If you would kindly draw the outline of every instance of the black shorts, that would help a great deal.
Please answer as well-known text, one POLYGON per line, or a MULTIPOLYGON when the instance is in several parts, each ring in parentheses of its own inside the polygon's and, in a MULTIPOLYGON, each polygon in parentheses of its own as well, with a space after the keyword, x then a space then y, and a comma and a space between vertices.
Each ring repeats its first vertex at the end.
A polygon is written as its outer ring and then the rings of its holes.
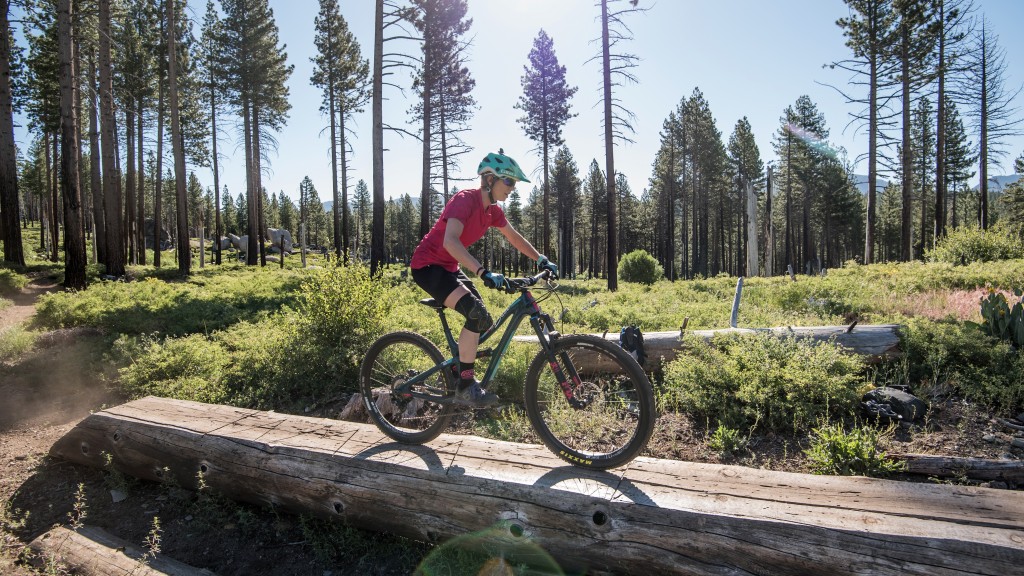
POLYGON ((473 283, 460 269, 456 272, 451 272, 438 265, 431 265, 418 269, 412 269, 412 278, 418 285, 439 303, 443 305, 448 296, 461 285, 466 287, 474 296, 482 301, 482 297, 475 287, 473 283))

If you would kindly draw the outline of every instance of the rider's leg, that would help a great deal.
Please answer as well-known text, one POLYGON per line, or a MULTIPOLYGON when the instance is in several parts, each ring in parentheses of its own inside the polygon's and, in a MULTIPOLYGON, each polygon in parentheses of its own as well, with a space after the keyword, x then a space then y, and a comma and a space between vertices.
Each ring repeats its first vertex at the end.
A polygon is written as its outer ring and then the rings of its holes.
POLYGON ((492 325, 492 320, 483 303, 471 286, 461 285, 444 300, 446 305, 456 310, 466 318, 466 323, 460 334, 458 345, 459 349, 460 373, 455 397, 463 402, 473 406, 482 407, 492 405, 500 401, 496 394, 484 391, 476 380, 474 372, 476 356, 480 335, 492 325))
MULTIPOLYGON (((464 327, 461 332, 458 339, 459 359, 461 363, 468 364, 474 364, 479 342, 479 333, 471 331, 464 327)), ((471 292, 464 286, 460 284, 445 300, 444 305, 448 308, 455 309, 459 301, 471 292)))

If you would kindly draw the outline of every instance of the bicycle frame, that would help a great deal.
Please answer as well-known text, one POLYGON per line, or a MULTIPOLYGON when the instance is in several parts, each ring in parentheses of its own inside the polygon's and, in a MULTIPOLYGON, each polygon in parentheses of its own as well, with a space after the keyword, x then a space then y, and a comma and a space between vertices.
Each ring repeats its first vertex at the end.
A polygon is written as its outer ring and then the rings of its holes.
MULTIPOLYGON (((550 353, 548 334, 551 329, 550 318, 544 315, 530 291, 526 290, 508 306, 490 328, 480 336, 479 345, 483 344, 492 338, 507 321, 508 323, 495 349, 478 349, 477 358, 492 357, 480 383, 486 387, 497 372, 501 359, 524 318, 529 317, 543 349, 550 353)), ((448 367, 457 364, 459 360, 458 344, 447 322, 443 309, 438 312, 452 357, 444 362, 443 366, 448 367)))
MULTIPOLYGON (((532 326, 567 399, 575 407, 581 402, 573 396, 573 389, 570 380, 578 384, 581 380, 572 365, 568 364, 572 373, 568 379, 557 362, 550 343, 551 338, 554 333, 551 317, 542 312, 538 303, 529 290, 523 290, 519 297, 509 305, 491 327, 480 336, 479 344, 483 344, 494 336, 506 322, 508 323, 495 349, 478 349, 477 358, 492 357, 480 383, 485 387, 492 380, 498 369, 502 358, 523 319, 529 317, 532 326)), ((401 388, 407 390, 414 385, 434 375, 438 370, 449 369, 459 362, 458 342, 453 335, 444 312, 444 308, 438 308, 437 312, 452 356, 440 364, 407 380, 401 388)), ((413 397, 436 400, 435 396, 411 391, 406 392, 413 397)))

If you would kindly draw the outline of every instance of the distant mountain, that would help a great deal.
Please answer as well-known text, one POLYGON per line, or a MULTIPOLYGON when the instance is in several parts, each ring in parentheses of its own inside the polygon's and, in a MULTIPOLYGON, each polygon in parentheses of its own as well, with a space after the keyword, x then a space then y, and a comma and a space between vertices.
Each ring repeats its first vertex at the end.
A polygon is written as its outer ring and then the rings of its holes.
MULTIPOLYGON (((868 179, 867 175, 854 174, 853 177, 855 185, 861 193, 862 195, 866 195, 869 190, 868 179)), ((881 193, 889 184, 889 182, 876 176, 875 185, 876 193, 881 193)))
MULTIPOLYGON (((990 193, 1001 193, 1005 188, 1021 179, 1024 175, 1018 174, 1010 174, 1012 175, 992 176, 988 178, 989 184, 988 189, 990 193)), ((980 184, 973 187, 973 190, 979 190, 980 184)))

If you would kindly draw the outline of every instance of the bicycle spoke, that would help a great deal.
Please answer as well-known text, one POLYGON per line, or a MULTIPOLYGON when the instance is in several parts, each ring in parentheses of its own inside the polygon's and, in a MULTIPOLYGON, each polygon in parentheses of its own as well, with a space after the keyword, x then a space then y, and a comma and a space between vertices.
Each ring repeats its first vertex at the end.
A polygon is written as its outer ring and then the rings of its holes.
POLYGON ((384 433, 399 441, 413 443, 425 442, 437 436, 446 426, 451 413, 449 405, 440 401, 451 387, 446 370, 440 369, 424 378, 422 374, 431 370, 443 361, 440 353, 434 345, 421 336, 411 333, 393 333, 378 339, 368 352, 360 371, 361 389, 367 400, 370 416, 384 433))
POLYGON ((571 336, 556 342, 555 349, 558 368, 569 380, 571 392, 571 402, 543 353, 535 359, 529 370, 527 384, 527 411, 542 440, 559 456, 575 464, 604 468, 620 465, 635 456, 645 445, 653 425, 653 397, 646 377, 630 358, 613 345, 597 338, 571 336))

